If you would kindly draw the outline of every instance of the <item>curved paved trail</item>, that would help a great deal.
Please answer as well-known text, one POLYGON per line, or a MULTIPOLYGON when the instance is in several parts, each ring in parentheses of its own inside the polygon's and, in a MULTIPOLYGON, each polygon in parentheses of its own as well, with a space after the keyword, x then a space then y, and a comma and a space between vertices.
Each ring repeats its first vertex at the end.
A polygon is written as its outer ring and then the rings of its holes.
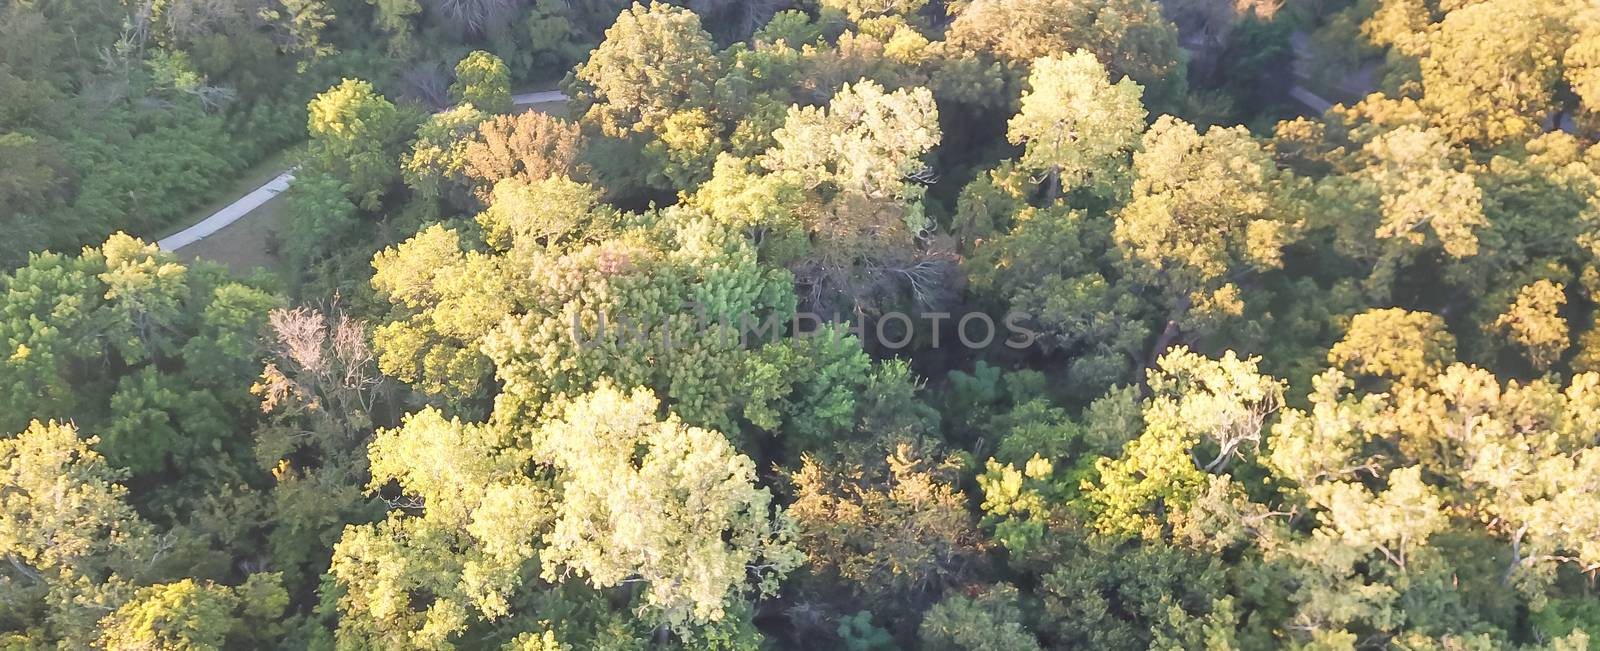
MULTIPOLYGON (((283 172, 255 190, 182 231, 157 241, 158 247, 165 251, 175 251, 207 237, 238 221, 272 199, 279 193, 287 189, 294 176, 292 168, 283 172)), ((514 106, 526 106, 536 104, 565 101, 568 97, 558 89, 513 95, 514 106)))

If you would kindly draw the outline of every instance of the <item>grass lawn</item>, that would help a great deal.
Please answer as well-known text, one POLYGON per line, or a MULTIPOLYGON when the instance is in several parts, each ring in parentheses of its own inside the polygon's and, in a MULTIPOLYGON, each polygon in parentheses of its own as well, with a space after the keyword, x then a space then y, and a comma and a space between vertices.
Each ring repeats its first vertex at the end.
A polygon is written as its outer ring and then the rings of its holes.
POLYGON ((215 233, 175 252, 182 261, 204 259, 227 265, 235 274, 246 275, 259 268, 280 274, 284 271, 281 259, 268 246, 285 220, 288 203, 286 197, 281 195, 271 199, 243 218, 215 233))
POLYGON ((568 111, 568 102, 564 101, 556 101, 554 102, 545 102, 519 107, 519 110, 532 110, 548 114, 555 117, 566 118, 568 111))

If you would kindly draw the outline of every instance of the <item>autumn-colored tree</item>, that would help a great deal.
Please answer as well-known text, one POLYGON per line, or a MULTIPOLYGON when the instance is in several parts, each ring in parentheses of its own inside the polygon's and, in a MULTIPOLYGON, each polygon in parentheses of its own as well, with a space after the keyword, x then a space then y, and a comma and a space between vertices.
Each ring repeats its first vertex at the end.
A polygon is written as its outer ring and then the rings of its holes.
POLYGON ((528 181, 541 181, 552 176, 567 176, 577 178, 585 176, 577 160, 584 146, 580 128, 576 124, 536 111, 528 111, 511 116, 497 116, 481 124, 476 133, 466 140, 464 153, 466 174, 484 187, 490 187, 502 180, 519 176, 528 181))
POLYGON ((1556 4, 1495 0, 1469 4, 1448 13, 1428 38, 1427 54, 1420 59, 1424 107, 1436 116, 1434 120, 1452 141, 1494 145, 1527 138, 1539 132, 1539 123, 1555 109, 1555 91, 1561 75, 1559 61, 1566 48, 1567 32, 1559 17, 1546 11, 1546 6, 1556 4))
POLYGON ((1392 308, 1368 311, 1354 316, 1343 339, 1328 351, 1328 363, 1355 376, 1370 376, 1394 379, 1401 382, 1415 383, 1428 381, 1455 358, 1455 339, 1448 331, 1442 319, 1435 315, 1392 308))
POLYGON ((1569 344, 1568 322, 1558 313, 1566 302, 1565 288, 1562 284, 1542 280, 1521 288, 1514 303, 1496 319, 1494 325, 1509 343, 1514 344, 1536 369, 1547 370, 1558 360, 1569 344))
POLYGON ((971 517, 963 507, 964 497, 951 483, 949 462, 932 458, 908 445, 899 445, 883 462, 868 464, 849 463, 833 466, 808 457, 792 476, 797 497, 789 512, 796 524, 796 545, 807 555, 811 569, 839 581, 880 608, 911 609, 925 604, 981 561, 982 543, 971 517))

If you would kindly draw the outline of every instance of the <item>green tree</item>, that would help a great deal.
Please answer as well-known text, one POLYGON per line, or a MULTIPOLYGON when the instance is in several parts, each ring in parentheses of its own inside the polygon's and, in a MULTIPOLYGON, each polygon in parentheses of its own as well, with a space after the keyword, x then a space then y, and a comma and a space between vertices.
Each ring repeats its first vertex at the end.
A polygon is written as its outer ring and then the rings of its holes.
POLYGON ((1267 420, 1283 403, 1284 383, 1257 373, 1258 359, 1239 359, 1230 351, 1215 361, 1179 347, 1161 357, 1146 379, 1152 396, 1143 403, 1144 432, 1124 447, 1121 457, 1096 460, 1097 479, 1083 481, 1084 498, 1095 516, 1094 525, 1101 533, 1159 538, 1170 523, 1154 515, 1160 512, 1183 512, 1209 487, 1208 473, 1222 473, 1230 463, 1259 446, 1267 420))
MULTIPOLYGON (((470 104, 486 114, 508 114, 513 107, 510 89, 510 73, 504 62, 498 57, 480 50, 471 53, 455 66, 455 81, 450 88, 451 97, 458 103, 470 104)), ((450 4, 472 4, 465 2, 454 2, 450 4)))
POLYGON ((1282 248, 1294 239, 1299 223, 1276 209, 1286 182, 1268 153, 1244 128, 1211 127, 1203 135, 1190 124, 1164 115, 1145 134, 1140 151, 1134 155, 1135 184, 1131 201, 1117 213, 1113 234, 1127 261, 1128 270, 1164 291, 1168 308, 1168 334, 1159 338, 1154 353, 1159 354, 1176 331, 1205 332, 1228 317, 1243 313, 1242 296, 1235 281, 1244 273, 1274 269, 1282 264, 1282 248))
POLYGON ((923 648, 939 651, 1034 651, 1042 648, 1033 634, 1022 621, 1023 613, 1018 604, 1018 594, 1014 587, 1002 584, 990 587, 975 597, 954 594, 929 609, 918 630, 923 648))
POLYGON ((245 585, 238 588, 198 583, 190 579, 142 588, 127 602, 101 620, 97 648, 120 651, 153 649, 195 651, 221 650, 231 645, 270 643, 272 634, 289 598, 269 575, 252 575, 245 585))
POLYGON ((182 474, 210 465, 203 460, 242 453, 236 425, 250 423, 247 379, 258 371, 260 350, 253 337, 279 299, 257 287, 235 282, 216 266, 184 267, 170 253, 120 233, 98 248, 87 248, 76 258, 50 253, 34 255, 29 265, 0 278, 4 319, 0 319, 0 339, 11 352, 0 374, 0 401, 3 425, 19 431, 32 419, 70 419, 105 433, 104 453, 118 465, 144 477, 167 471, 169 462, 182 474))
POLYGON ((437 200, 448 200, 456 206, 471 206, 467 175, 469 138, 490 116, 469 103, 435 114, 419 127, 410 154, 402 162, 402 173, 406 185, 423 198, 437 200))
POLYGON ((689 190, 705 179, 710 164, 723 146, 722 109, 734 110, 714 103, 714 85, 724 70, 711 37, 702 27, 699 16, 688 10, 653 1, 648 8, 636 3, 619 15, 599 47, 576 70, 570 92, 582 121, 612 140, 593 157, 597 170, 616 179, 609 184, 616 192, 635 191, 650 187, 689 190), (641 156, 650 164, 639 166, 641 156))
POLYGON ((575 400, 561 419, 542 428, 535 457, 553 466, 562 495, 541 556, 545 579, 555 581, 573 571, 601 589, 636 580, 646 582, 645 601, 661 623, 681 631, 690 624, 721 621, 731 601, 748 592, 761 596, 774 595, 781 579, 802 561, 790 540, 792 526, 780 510, 774 514, 769 491, 755 486, 755 464, 736 452, 720 432, 682 425, 675 417, 657 420, 659 403, 649 391, 639 390, 627 394, 603 384, 595 392, 575 400))
POLYGON ((1021 112, 1009 121, 1008 138, 1012 143, 1026 146, 1020 162, 1025 168, 1050 174, 1046 186, 1052 201, 1058 193, 1089 185, 1104 194, 1117 195, 1118 181, 1128 166, 1128 159, 1145 127, 1145 111, 1140 101, 1141 87, 1127 78, 1111 84, 1103 67, 1087 51, 1080 50, 1070 55, 1035 59, 1029 82, 1030 90, 1023 93, 1021 112))
POLYGON ((369 489, 376 491, 393 481, 405 497, 394 506, 415 505, 411 513, 397 507, 380 523, 347 526, 334 548, 329 574, 339 587, 337 639, 344 645, 402 644, 412 648, 450 648, 473 620, 495 621, 509 615, 510 604, 535 566, 536 542, 552 520, 550 487, 517 472, 529 461, 527 451, 500 449, 500 433, 490 426, 464 424, 430 408, 408 416, 399 428, 380 431, 369 447, 371 474, 369 489))
POLYGON ((385 193, 400 179, 399 150, 411 130, 407 118, 389 101, 376 93, 368 82, 345 78, 342 83, 317 96, 309 105, 309 130, 308 163, 316 169, 329 173, 343 182, 346 195, 363 210, 372 211, 378 209, 385 193))
POLYGON ((0 440, 0 552, 8 562, 0 592, 5 595, 7 627, 38 629, 40 640, 57 639, 87 647, 94 634, 94 626, 108 604, 112 607, 129 591, 128 579, 138 576, 156 550, 154 529, 127 503, 126 473, 110 465, 95 449, 98 438, 80 437, 72 425, 34 422, 18 435, 0 440))
POLYGON ((1035 347, 1067 358, 1067 382, 1074 393, 1092 398, 1111 384, 1129 379, 1150 333, 1146 320, 1147 305, 1136 296, 1133 282, 1105 263, 1104 252, 1109 245, 1111 225, 1105 218, 1091 218, 1087 212, 1058 206, 1047 208, 1022 207, 1011 217, 1011 230, 981 240, 964 262, 970 283, 969 294, 982 300, 1003 299, 1009 315, 1027 315, 1025 324, 1039 335, 1035 347))
POLYGON ((1482 208, 1482 193, 1470 175, 1455 169, 1451 163, 1452 151, 1438 131, 1402 127, 1373 139, 1363 149, 1370 162, 1363 175, 1378 193, 1379 220, 1373 233, 1357 235, 1358 245, 1377 249, 1363 256, 1376 259, 1367 289, 1379 297, 1385 296, 1399 270, 1425 252, 1440 250, 1449 257, 1458 259, 1476 255, 1478 251, 1478 231, 1488 227, 1482 208))
POLYGON ((332 257, 351 244, 362 229, 358 208, 345 194, 343 182, 330 174, 306 171, 297 174, 285 199, 288 205, 287 222, 280 233, 284 254, 297 272, 307 272, 317 264, 332 257))
POLYGON ((575 96, 586 121, 597 124, 607 136, 619 137, 631 132, 649 132, 659 130, 675 112, 711 107, 713 83, 722 73, 711 37, 702 29, 699 17, 692 11, 653 1, 648 7, 637 3, 622 12, 607 31, 605 40, 575 72, 576 79, 585 85, 581 94, 575 96))

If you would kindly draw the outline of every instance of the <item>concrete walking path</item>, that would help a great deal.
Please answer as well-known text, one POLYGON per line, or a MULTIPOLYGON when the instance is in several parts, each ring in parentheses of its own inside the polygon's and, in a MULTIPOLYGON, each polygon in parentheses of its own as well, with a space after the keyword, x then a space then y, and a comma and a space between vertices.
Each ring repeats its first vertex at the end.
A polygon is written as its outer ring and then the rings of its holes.
POLYGON ((1303 87, 1299 85, 1295 85, 1289 91, 1290 96, 1308 107, 1318 116, 1322 115, 1334 105, 1331 101, 1324 99, 1303 87))
POLYGON ((570 99, 560 90, 548 90, 514 95, 512 95, 513 104, 517 106, 523 106, 535 104, 563 101, 570 99))
POLYGON ((294 176, 293 169, 283 172, 260 187, 197 223, 166 238, 157 241, 158 247, 165 251, 175 251, 215 233, 232 224, 273 198, 279 193, 287 189, 294 176))
MULTIPOLYGON (((157 241, 157 246, 164 251, 175 251, 207 237, 231 225, 249 214, 288 188, 294 177, 294 169, 283 172, 265 184, 197 223, 177 233, 157 241)), ((568 100, 567 96, 559 90, 549 90, 513 95, 514 106, 522 106, 568 100)))

